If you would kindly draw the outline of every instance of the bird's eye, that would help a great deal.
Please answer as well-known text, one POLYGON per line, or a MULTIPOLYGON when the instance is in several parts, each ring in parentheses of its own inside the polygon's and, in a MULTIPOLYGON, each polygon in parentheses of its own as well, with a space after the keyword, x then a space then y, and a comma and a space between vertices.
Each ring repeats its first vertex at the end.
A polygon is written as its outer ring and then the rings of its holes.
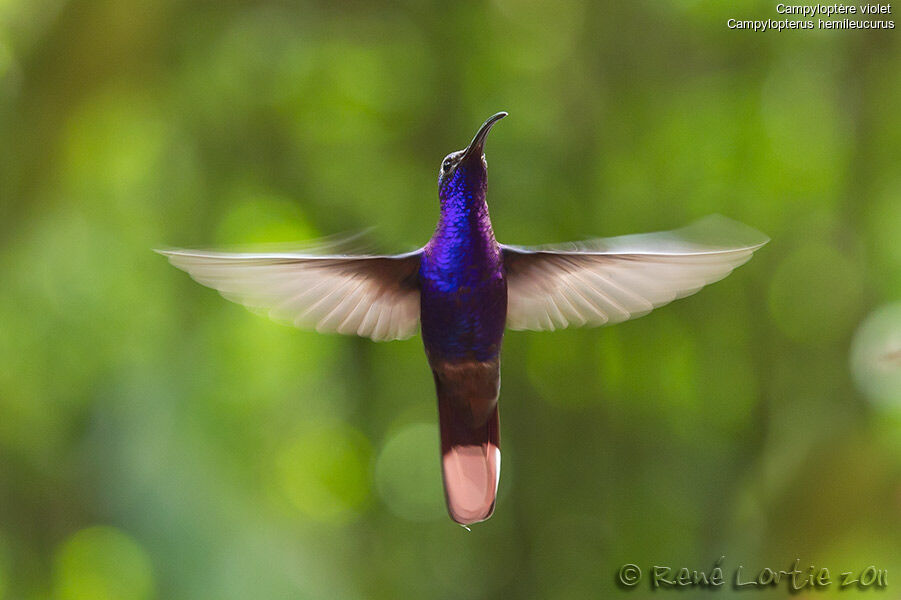
POLYGON ((453 159, 449 158, 448 158, 444 160, 442 167, 445 172, 447 172, 453 165, 453 159))

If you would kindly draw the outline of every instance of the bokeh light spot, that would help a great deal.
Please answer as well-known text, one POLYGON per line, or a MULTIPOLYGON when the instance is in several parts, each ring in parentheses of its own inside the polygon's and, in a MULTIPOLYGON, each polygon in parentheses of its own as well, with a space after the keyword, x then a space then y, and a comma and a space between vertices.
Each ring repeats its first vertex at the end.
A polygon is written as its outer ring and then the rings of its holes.
POLYGON ((363 434, 347 425, 337 424, 318 424, 303 431, 287 444, 278 455, 276 467, 281 488, 291 505, 304 515, 316 521, 335 524, 343 524, 357 518, 369 497, 369 471, 370 449, 368 441, 363 434))
POLYGON ((863 295, 861 275, 857 266, 837 250, 829 246, 818 244, 803 247, 787 257, 776 270, 769 289, 769 308, 771 316, 780 330, 788 337, 798 342, 815 345, 835 340, 846 334, 853 324, 860 310, 863 295))
POLYGON ((82 194, 93 202, 101 212, 111 208, 122 211, 140 211, 149 187, 154 184, 171 147, 173 132, 169 123, 160 116, 151 96, 130 90, 111 89, 88 99, 69 120, 64 139, 64 158, 63 169, 64 181, 68 188, 82 194))
POLYGON ((441 518, 444 514, 444 506, 441 492, 442 486, 440 472, 439 449, 439 432, 435 425, 420 423, 405 427, 388 439, 381 450, 376 462, 375 475, 378 493, 393 514, 409 520, 420 521, 441 518))
POLYGON ((856 331, 851 349, 851 366, 853 375, 859 389, 873 402, 886 408, 901 409, 901 303, 895 303, 878 309, 867 317, 856 331))
POLYGON ((698 366, 698 352, 692 332, 673 312, 673 308, 664 308, 634 323, 619 325, 596 334, 598 338, 599 357, 597 370, 600 375, 604 401, 628 413, 636 412, 663 417, 674 427, 683 423, 687 425, 696 419, 696 412, 703 406, 697 394, 698 366))
POLYGON ((315 231, 304 219, 297 202, 269 193, 245 189, 235 192, 235 199, 218 224, 216 235, 217 243, 227 245, 243 244, 284 243, 294 242, 299 244, 316 237, 315 231))
POLYGON ((137 600, 152 597, 154 585, 151 563, 146 553, 138 543, 125 533, 113 527, 97 526, 79 531, 66 540, 57 550, 55 564, 55 598, 62 600, 137 600))

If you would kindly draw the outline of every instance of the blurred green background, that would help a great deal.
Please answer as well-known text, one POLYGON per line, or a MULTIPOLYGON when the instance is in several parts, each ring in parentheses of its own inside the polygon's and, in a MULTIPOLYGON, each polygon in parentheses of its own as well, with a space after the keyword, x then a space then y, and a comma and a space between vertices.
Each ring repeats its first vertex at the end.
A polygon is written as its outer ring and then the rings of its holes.
POLYGON ((725 573, 814 564, 838 573, 874 565, 889 571, 887 597, 898 597, 901 581, 901 58, 898 31, 753 33, 727 30, 727 18, 777 18, 775 2, 694 0, 614 2, 515 0, 483 2, 197 2, 117 0, 0 0, 0 599, 490 598, 659 598, 645 584, 623 591, 614 579, 622 563, 710 569, 723 554, 725 573), (709 213, 721 213, 765 231, 773 241, 727 280, 643 318, 608 329, 507 334, 501 402, 504 461, 497 515, 468 533, 446 518, 441 492, 434 390, 419 338, 387 344, 293 330, 248 313, 172 268, 150 248, 293 241, 372 227, 379 251, 405 251, 425 243, 437 218, 436 176, 442 156, 465 145, 482 120, 499 109, 511 112, 488 141, 491 211, 500 241, 529 244, 675 228, 709 213))

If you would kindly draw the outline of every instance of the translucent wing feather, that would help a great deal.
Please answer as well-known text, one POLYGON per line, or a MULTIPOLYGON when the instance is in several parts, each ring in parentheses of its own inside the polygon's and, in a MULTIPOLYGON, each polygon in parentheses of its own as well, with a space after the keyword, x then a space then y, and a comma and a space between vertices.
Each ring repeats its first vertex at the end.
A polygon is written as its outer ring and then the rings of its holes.
POLYGON ((420 259, 420 251, 394 256, 353 256, 292 253, 234 253, 173 249, 157 251, 169 259, 170 263, 186 272, 199 283, 218 290, 223 296, 257 311, 268 313, 272 318, 298 327, 368 337, 376 341, 385 341, 410 337, 416 333, 419 323, 419 293, 417 275, 420 259))
POLYGON ((706 285, 722 279, 734 269, 750 259, 753 253, 769 240, 760 232, 720 216, 711 216, 679 230, 602 239, 557 246, 527 247, 503 246, 508 286, 507 326, 512 329, 551 330, 572 326, 597 326, 616 323, 641 316, 662 305, 694 293, 706 285))

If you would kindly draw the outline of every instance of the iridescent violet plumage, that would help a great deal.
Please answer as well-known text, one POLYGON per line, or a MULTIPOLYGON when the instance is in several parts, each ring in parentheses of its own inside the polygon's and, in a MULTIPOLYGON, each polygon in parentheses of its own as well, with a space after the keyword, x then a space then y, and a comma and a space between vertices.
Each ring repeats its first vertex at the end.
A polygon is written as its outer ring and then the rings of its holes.
POLYGON ((449 155, 442 167, 439 183, 441 214, 435 233, 422 252, 419 273, 421 300, 421 328, 425 350, 434 376, 438 398, 442 453, 442 466, 448 510, 454 520, 464 525, 487 519, 493 511, 500 470, 499 430, 497 404, 500 382, 499 357, 507 310, 507 292, 502 251, 493 233, 486 201, 487 169, 482 149, 489 128, 506 113, 499 113, 484 123, 467 150, 449 155))
POLYGON ((440 186, 441 215, 435 233, 423 250, 420 267, 422 335, 427 354, 437 360, 490 360, 498 355, 503 334, 506 311, 506 286, 501 249, 494 236, 485 199, 486 173, 483 158, 479 156, 459 165, 440 186))

